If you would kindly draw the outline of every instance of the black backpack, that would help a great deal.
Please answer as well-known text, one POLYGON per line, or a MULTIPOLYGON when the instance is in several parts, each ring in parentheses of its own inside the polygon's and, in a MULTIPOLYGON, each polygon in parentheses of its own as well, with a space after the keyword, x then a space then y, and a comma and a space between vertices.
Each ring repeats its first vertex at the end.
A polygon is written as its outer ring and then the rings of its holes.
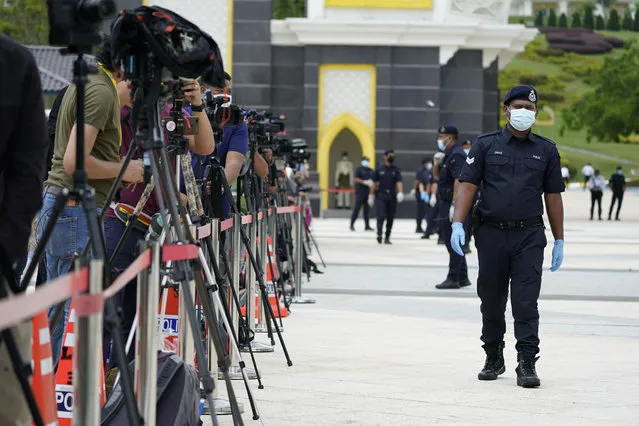
POLYGON ((49 140, 49 149, 47 157, 47 173, 51 170, 54 151, 55 141, 56 128, 58 115, 62 100, 68 88, 68 85, 58 92, 50 111, 47 124, 47 132, 49 140))
MULTIPOLYGON (((200 394, 199 378, 193 366, 187 365, 176 354, 167 352, 158 352, 157 369, 157 399, 156 426, 196 426, 201 424, 199 412, 200 394)), ((101 426, 130 426, 120 382, 118 382, 102 410, 101 426)), ((134 367, 133 361, 129 366, 133 373, 134 367)))

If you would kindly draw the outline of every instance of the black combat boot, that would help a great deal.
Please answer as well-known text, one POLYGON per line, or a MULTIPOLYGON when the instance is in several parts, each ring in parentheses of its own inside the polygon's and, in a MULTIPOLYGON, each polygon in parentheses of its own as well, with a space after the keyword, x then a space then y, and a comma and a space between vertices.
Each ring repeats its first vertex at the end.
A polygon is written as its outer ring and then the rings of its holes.
POLYGON ((388 236, 386 236, 384 240, 384 244, 388 245, 392 245, 391 240, 390 242, 390 237, 388 236))
POLYGON ((471 281, 467 278, 460 280, 459 284, 461 288, 462 287, 472 286, 470 285, 472 285, 471 281))
POLYGON ((382 244, 382 238, 381 234, 378 234, 377 237, 377 242, 380 244, 382 244))
POLYGON ((502 342, 497 345, 490 345, 484 344, 483 347, 486 353, 486 360, 483 368, 478 375, 478 379, 484 381, 489 381, 496 380, 499 376, 505 372, 505 363, 503 355, 504 342, 502 342))
POLYGON ((532 356, 527 354, 519 353, 518 356, 518 365, 516 369, 517 379, 517 385, 526 388, 540 387, 540 380, 536 373, 535 364, 539 357, 532 356))
POLYGON ((446 280, 441 283, 434 286, 438 289, 460 289, 460 282, 447 278, 446 280))

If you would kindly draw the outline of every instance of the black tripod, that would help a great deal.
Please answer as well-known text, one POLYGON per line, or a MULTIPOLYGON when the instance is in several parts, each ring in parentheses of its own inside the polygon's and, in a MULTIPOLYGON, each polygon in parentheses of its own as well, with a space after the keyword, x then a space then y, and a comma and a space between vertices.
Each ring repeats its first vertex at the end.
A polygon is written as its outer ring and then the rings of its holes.
MULTIPOLYGON (((241 238, 247 250, 247 254, 252 267, 256 273, 259 288, 262 295, 262 299, 266 301, 264 306, 267 318, 267 328, 271 327, 271 321, 275 328, 286 359, 288 367, 293 365, 289 355, 284 341, 276 321, 274 313, 271 306, 268 302, 268 296, 264 282, 262 270, 257 258, 258 254, 253 252, 250 248, 250 239, 243 227, 240 227, 241 238)), ((224 169, 218 161, 215 160, 208 163, 210 167, 208 171, 209 175, 207 180, 219 184, 228 197, 232 214, 239 214, 239 209, 233 199, 230 186, 226 178, 224 169)), ((225 264, 225 267, 228 268, 229 264, 225 264)))
MULTIPOLYGON (((101 72, 95 69, 91 70, 84 57, 85 49, 74 49, 74 52, 70 50, 66 53, 77 53, 78 57, 74 63, 73 82, 76 88, 76 126, 78 130, 76 140, 76 166, 73 176, 73 186, 71 190, 63 188, 56 199, 51 218, 48 222, 36 249, 35 253, 23 278, 22 283, 28 283, 53 233, 57 221, 70 199, 81 205, 87 218, 91 249, 93 258, 106 261, 104 241, 97 212, 94 189, 88 185, 88 179, 85 169, 84 115, 85 105, 85 89, 89 73, 101 72)), ((128 365, 123 343, 119 335, 119 316, 111 299, 106 299, 104 309, 105 314, 104 321, 106 326, 113 339, 116 362, 122 371, 127 371, 128 365)), ((122 388, 129 420, 132 425, 142 425, 143 421, 137 409, 133 385, 130 375, 124 374, 122 378, 122 388)), ((104 273, 104 282, 108 282, 109 274, 104 273)))
MULTIPOLYGON (((159 111, 157 100, 160 94, 163 68, 152 53, 144 53, 130 59, 136 75, 134 85, 142 91, 141 100, 142 104, 137 136, 144 155, 144 164, 151 172, 159 189, 156 193, 156 197, 163 222, 167 228, 173 224, 177 244, 185 244, 195 242, 188 228, 180 225, 180 217, 187 225, 189 221, 184 210, 179 208, 176 183, 173 179, 172 168, 163 140, 163 135, 158 121, 159 111)), ((206 301, 207 293, 200 274, 193 274, 191 262, 179 261, 173 265, 173 279, 180 284, 185 306, 193 308, 186 310, 194 342, 198 368, 211 413, 213 424, 217 425, 212 395, 214 383, 207 365, 204 348, 200 337, 200 323, 196 315, 194 298, 188 283, 194 279, 198 295, 206 301)), ((212 311, 210 303, 203 303, 205 318, 209 325, 209 334, 218 356, 218 364, 224 376, 235 424, 242 426, 243 422, 228 372, 230 363, 222 342, 216 317, 212 311)))

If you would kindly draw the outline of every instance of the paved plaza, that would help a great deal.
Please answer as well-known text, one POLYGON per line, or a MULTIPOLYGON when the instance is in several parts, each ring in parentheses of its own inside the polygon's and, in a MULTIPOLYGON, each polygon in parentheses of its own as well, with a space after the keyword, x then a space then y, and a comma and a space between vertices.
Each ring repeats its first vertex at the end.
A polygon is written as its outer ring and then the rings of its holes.
MULTIPOLYGON (((495 382, 479 382, 476 377, 485 359, 479 338, 481 320, 475 286, 460 290, 438 291, 433 286, 445 278, 447 258, 444 246, 438 246, 435 240, 422 240, 414 233, 415 221, 397 221, 392 246, 377 245, 372 233, 363 233, 363 223, 358 221, 358 232, 351 233, 346 219, 315 220, 313 228, 327 267, 325 275, 314 275, 304 288, 304 294, 317 300, 313 305, 294 305, 292 315, 284 321, 284 337, 295 365, 287 367, 279 343, 274 353, 256 355, 266 389, 258 390, 255 381, 251 381, 261 415, 260 421, 253 421, 241 381, 234 388, 245 408, 245 423, 273 426, 304 425, 585 425, 639 425, 639 243, 639 194, 627 193, 621 222, 587 221, 589 194, 574 190, 566 194, 566 241, 564 263, 560 272, 548 272, 553 239, 549 232, 541 301, 541 357, 537 365, 542 384, 538 390, 517 388, 515 378, 516 355, 510 319, 506 339, 506 373, 495 382)), ((475 251, 468 256, 470 278, 474 284, 478 272, 475 251)), ((232 425, 230 416, 219 417, 220 425, 232 425)), ((257 340, 266 342, 266 336, 258 334, 257 340)))

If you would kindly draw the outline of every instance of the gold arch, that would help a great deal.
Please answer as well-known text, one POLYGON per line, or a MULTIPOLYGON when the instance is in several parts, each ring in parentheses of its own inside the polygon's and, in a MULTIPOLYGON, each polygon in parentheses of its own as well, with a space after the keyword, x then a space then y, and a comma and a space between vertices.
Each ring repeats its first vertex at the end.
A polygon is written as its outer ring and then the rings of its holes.
POLYGON ((320 186, 323 190, 321 198, 322 203, 321 207, 324 211, 328 206, 328 194, 325 190, 329 187, 329 167, 330 149, 335 139, 343 129, 349 129, 357 138, 362 149, 363 155, 370 158, 370 167, 375 168, 375 144, 373 131, 358 118, 350 113, 343 113, 332 119, 328 124, 321 127, 318 133, 317 164, 317 168, 319 172, 320 186))

